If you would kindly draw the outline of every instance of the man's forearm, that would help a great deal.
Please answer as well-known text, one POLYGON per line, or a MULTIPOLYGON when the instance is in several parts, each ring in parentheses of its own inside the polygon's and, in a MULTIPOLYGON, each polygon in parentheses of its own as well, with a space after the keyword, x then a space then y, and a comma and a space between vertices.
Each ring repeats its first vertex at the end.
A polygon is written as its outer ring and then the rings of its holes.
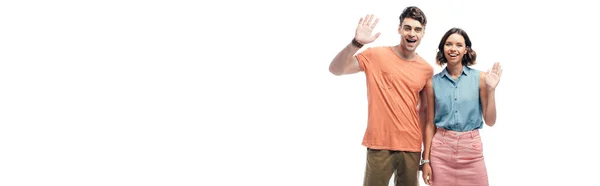
POLYGON ((344 74, 344 73, 346 69, 353 61, 354 56, 359 49, 361 49, 356 46, 355 46, 351 43, 349 43, 345 48, 338 53, 332 61, 329 68, 330 72, 334 74, 339 75, 344 74))

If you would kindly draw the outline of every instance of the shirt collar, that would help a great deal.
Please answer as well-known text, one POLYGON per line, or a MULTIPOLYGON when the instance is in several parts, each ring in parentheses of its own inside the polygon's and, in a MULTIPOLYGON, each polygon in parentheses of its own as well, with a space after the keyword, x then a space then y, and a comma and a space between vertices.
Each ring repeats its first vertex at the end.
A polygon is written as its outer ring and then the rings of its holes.
MULTIPOLYGON (((463 65, 462 74, 462 75, 469 76, 471 71, 471 68, 463 65)), ((447 66, 445 69, 444 67, 443 74, 442 76, 451 77, 448 71, 447 70, 447 66)))

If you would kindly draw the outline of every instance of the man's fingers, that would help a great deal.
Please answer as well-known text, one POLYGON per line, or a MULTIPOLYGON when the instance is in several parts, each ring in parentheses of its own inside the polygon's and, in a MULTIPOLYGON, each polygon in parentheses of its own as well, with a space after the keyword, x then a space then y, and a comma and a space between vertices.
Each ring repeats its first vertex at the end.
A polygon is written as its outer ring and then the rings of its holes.
POLYGON ((364 25, 366 26, 370 26, 373 18, 374 16, 371 14, 370 13, 367 17, 367 20, 364 25))
POLYGON ((376 26, 379 20, 379 18, 374 18, 376 17, 372 14, 368 14, 363 18, 362 16, 359 21, 359 25, 370 27, 372 29, 376 26))
POLYGON ((373 40, 377 39, 381 34, 379 31, 378 33, 377 33, 373 36, 373 40))
POLYGON ((498 74, 500 74, 502 70, 502 68, 500 64, 498 62, 498 74))
POLYGON ((376 18, 371 26, 371 29, 375 29, 374 28, 377 24, 379 20, 379 18, 376 18))
POLYGON ((496 62, 494 65, 495 72, 497 72, 499 68, 499 62, 496 62))

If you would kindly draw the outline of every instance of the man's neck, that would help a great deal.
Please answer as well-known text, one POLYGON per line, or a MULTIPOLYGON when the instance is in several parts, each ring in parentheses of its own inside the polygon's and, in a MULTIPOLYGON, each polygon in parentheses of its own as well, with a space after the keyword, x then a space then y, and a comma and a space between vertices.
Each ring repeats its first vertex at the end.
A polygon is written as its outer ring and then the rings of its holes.
POLYGON ((410 61, 416 59, 417 55, 416 56, 416 52, 412 51, 409 51, 404 48, 400 45, 397 45, 393 47, 394 50, 399 57, 405 60, 409 60, 410 61))

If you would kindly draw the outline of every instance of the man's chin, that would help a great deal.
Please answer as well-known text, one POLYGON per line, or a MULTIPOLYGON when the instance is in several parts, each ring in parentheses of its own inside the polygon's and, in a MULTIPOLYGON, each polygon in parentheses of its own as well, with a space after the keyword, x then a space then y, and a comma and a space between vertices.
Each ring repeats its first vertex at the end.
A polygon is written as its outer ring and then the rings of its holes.
POLYGON ((405 50, 412 51, 416 50, 416 49, 418 45, 414 43, 405 43, 403 47, 405 50))

